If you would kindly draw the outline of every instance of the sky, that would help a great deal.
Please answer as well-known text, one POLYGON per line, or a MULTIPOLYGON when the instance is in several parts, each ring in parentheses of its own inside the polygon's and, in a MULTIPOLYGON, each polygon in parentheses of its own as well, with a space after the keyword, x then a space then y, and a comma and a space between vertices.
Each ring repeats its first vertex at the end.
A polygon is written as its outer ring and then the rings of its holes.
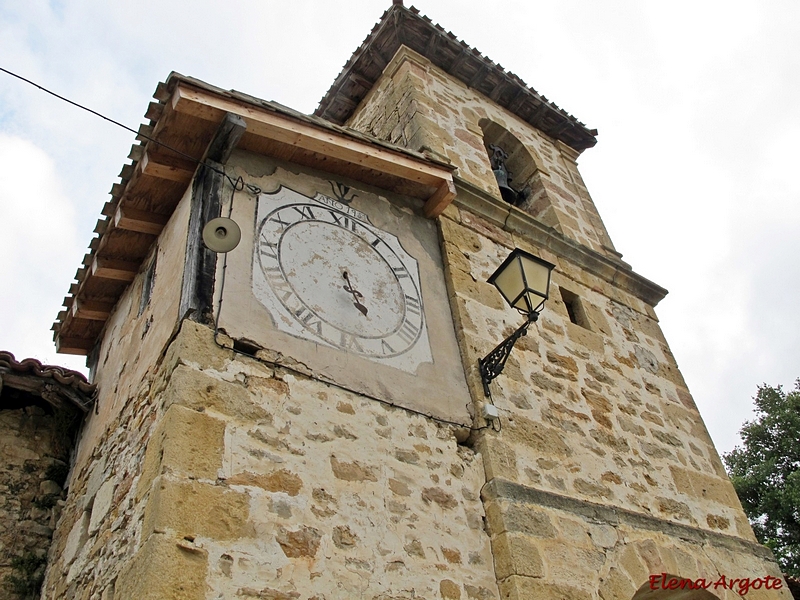
MULTIPOLYGON (((578 165, 617 249, 634 270, 671 291, 656 309, 662 327, 719 452, 731 451, 744 421, 753 418, 752 399, 761 383, 791 387, 800 375, 800 312, 796 308, 800 276, 800 184, 796 146, 800 137, 800 7, 795 0, 745 1, 537 0, 419 0, 415 7, 598 132, 598 145, 582 154, 578 165)), ((0 66, 136 129, 158 84, 173 71, 311 113, 347 60, 390 5, 390 0, 351 0, 347 2, 248 0, 209 1, 0 0, 0 66)), ((134 135, 0 72, 0 349, 86 372, 83 357, 55 354, 50 328, 86 251, 102 208, 134 141, 134 135)))

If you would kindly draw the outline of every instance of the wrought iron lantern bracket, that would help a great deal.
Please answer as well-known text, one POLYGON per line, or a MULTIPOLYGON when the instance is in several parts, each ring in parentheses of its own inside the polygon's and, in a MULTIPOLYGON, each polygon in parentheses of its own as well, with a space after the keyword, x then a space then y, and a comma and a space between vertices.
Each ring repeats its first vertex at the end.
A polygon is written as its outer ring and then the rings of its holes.
POLYGON ((490 397, 489 383, 502 373, 507 360, 514 346, 519 338, 525 336, 530 325, 538 320, 539 312, 532 312, 528 317, 524 323, 508 337, 483 358, 479 360, 479 368, 483 385, 484 392, 486 397, 490 397))

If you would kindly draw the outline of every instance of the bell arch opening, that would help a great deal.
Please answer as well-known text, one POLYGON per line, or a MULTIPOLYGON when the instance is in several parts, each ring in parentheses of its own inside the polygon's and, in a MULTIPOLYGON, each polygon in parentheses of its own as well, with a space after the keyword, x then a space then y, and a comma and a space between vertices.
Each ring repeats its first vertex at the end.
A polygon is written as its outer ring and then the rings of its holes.
POLYGON ((531 195, 534 184, 534 176, 539 169, 533 156, 519 140, 509 131, 497 123, 485 118, 478 121, 483 133, 483 143, 490 160, 501 195, 507 202, 520 206, 524 204, 531 195))

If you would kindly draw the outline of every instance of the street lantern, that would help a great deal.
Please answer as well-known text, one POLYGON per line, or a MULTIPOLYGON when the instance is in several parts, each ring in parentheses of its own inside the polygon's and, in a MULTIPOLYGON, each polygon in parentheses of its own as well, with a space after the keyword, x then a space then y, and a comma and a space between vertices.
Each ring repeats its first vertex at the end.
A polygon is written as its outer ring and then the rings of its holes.
POLYGON ((485 395, 490 396, 489 383, 501 373, 514 345, 519 338, 525 335, 530 324, 536 321, 548 296, 551 273, 555 265, 517 248, 506 259, 488 279, 488 283, 495 285, 508 304, 524 315, 526 319, 524 323, 485 357, 478 361, 485 395))

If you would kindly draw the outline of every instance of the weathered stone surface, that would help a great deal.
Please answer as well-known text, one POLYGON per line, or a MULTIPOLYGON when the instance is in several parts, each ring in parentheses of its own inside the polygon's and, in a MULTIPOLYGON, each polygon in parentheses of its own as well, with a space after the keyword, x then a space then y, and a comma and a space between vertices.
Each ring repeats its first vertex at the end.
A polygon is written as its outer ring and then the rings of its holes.
POLYGON ((358 461, 350 462, 339 461, 335 456, 330 456, 330 463, 335 477, 347 481, 377 481, 377 477, 372 467, 366 467, 360 464, 358 461))
POLYGON ((186 365, 202 369, 212 368, 222 370, 227 362, 234 358, 234 352, 220 347, 214 340, 214 330, 190 319, 185 319, 181 323, 179 332, 169 347, 164 360, 164 370, 168 373, 180 365, 186 365))
POLYGON ((604 341, 602 336, 570 322, 566 322, 565 326, 568 338, 573 342, 580 345, 597 354, 602 354, 604 350, 604 341))
POLYGON ((494 557, 495 570, 499 581, 511 575, 521 575, 529 577, 542 577, 544 573, 544 566, 535 540, 523 534, 505 532, 492 538, 492 550, 494 557))
POLYGON ((92 507, 88 530, 89 534, 94 534, 100 526, 111 508, 115 484, 114 480, 112 479, 105 482, 96 493, 92 507))
POLYGON ((461 589, 453 580, 445 579, 440 582, 440 591, 441 597, 447 600, 460 600, 461 596, 461 589))
POLYGON ((652 573, 636 551, 634 545, 626 545, 621 555, 618 559, 618 563, 626 572, 632 581, 637 582, 644 582, 648 575, 652 573))
POLYGON ((294 600, 300 597, 299 593, 295 591, 286 592, 272 588, 267 587, 260 590, 249 588, 240 588, 237 592, 237 597, 252 598, 256 598, 264 600, 294 600))
POLYGON ((730 524, 730 520, 722 516, 718 515, 708 514, 706 520, 708 526, 713 529, 724 530, 729 528, 730 524))
POLYGON ((334 528, 332 537, 334 544, 341 549, 349 548, 355 546, 358 541, 358 536, 353 533, 348 526, 338 526, 334 528))
POLYGON ((448 563, 453 564, 462 564, 462 557, 460 552, 456 549, 442 547, 441 549, 442 555, 448 563))
POLYGON ((607 575, 601 581, 599 592, 600 597, 604 600, 615 600, 623 598, 631 598, 636 591, 636 588, 624 572, 619 569, 612 567, 607 575))
POLYGON ((166 471, 197 479, 216 479, 223 460, 225 423, 208 415, 176 404, 169 407, 154 433, 148 446, 144 461, 143 471, 138 483, 137 495, 139 499, 149 490, 154 478, 166 471))
POLYGON ((535 537, 548 538, 556 537, 557 533, 546 513, 528 504, 509 502, 490 502, 486 507, 486 515, 489 527, 493 537, 506 532, 517 532, 527 534, 535 537))
POLYGON ((152 532, 173 531, 178 537, 188 536, 192 537, 199 536, 222 540, 228 540, 242 537, 247 530, 249 511, 248 495, 235 492, 224 487, 192 481, 173 481, 161 477, 155 484, 145 510, 143 531, 148 535, 152 532))
MULTIPOLYGON (((14 389, 5 386, 0 371, 0 392, 3 396, 0 406, 0 599, 16 599, 16 594, 12 594, 6 576, 23 580, 43 573, 44 565, 31 574, 13 566, 13 559, 19 557, 26 558, 46 556, 51 543, 55 522, 59 515, 64 494, 60 485, 52 480, 54 470, 62 470, 65 478, 71 440, 65 437, 64 424, 77 416, 67 413, 48 414, 42 407, 33 404, 13 409, 8 407, 25 400, 25 395, 13 396, 14 389)), ((88 524, 88 517, 80 531, 83 532, 88 524)), ((77 545, 81 542, 73 537, 73 543, 77 545)), ((73 556, 78 550, 73 545, 73 556)))
POLYGON ((210 409, 231 417, 255 421, 267 419, 269 415, 243 385, 220 380, 204 373, 196 371, 186 366, 178 366, 173 372, 166 390, 164 403, 165 407, 177 404, 198 411, 210 409))
POLYGON ((178 540, 162 534, 152 534, 123 568, 118 577, 115 588, 115 597, 146 600, 203 600, 206 596, 207 555, 202 549, 188 550, 179 545, 178 540))
POLYGON ((584 495, 589 497, 602 498, 614 498, 614 494, 608 487, 583 479, 579 478, 574 481, 574 486, 575 490, 584 495))
POLYGON ((555 600, 589 600, 594 596, 591 592, 565 583, 520 576, 511 576, 499 582, 501 598, 511 600, 525 600, 537 598, 545 598, 555 600))
POLYGON ((656 498, 658 510, 662 513, 673 517, 679 520, 682 520, 694 522, 694 519, 688 506, 684 503, 668 498, 659 497, 656 498))
POLYGON ((256 486, 271 492, 283 492, 291 496, 297 496, 303 486, 303 481, 298 475, 286 469, 281 469, 268 474, 258 474, 246 472, 236 474, 226 480, 229 485, 237 485, 256 486))
POLYGON ((484 466, 487 480, 491 480, 495 477, 499 477, 511 480, 515 480, 518 476, 516 454, 510 445, 504 443, 496 438, 484 437, 480 443, 481 452, 484 459, 484 466))
POLYGON ((429 488, 424 488, 421 493, 421 497, 425 502, 429 503, 433 502, 445 509, 454 509, 458 504, 456 500, 452 495, 437 487, 431 487, 429 488))
POLYGON ((509 422, 507 428, 507 439, 511 442, 530 447, 541 454, 565 457, 572 455, 573 451, 565 441, 561 433, 555 429, 521 416, 515 416, 513 422, 509 422))
POLYGON ((304 557, 314 558, 319 547, 322 535, 320 531, 312 527, 306 527, 304 526, 296 531, 291 531, 285 528, 281 527, 276 535, 276 539, 281 548, 286 556, 291 558, 304 557))
POLYGON ((68 535, 62 554, 62 559, 65 565, 69 565, 84 546, 88 537, 89 520, 90 516, 89 511, 83 511, 79 519, 76 520, 68 535))
POLYGON ((497 292, 496 288, 488 283, 477 281, 469 274, 455 269, 452 273, 453 284, 453 288, 457 293, 473 299, 483 305, 497 310, 501 310, 505 307, 503 299, 497 292))
POLYGON ((738 507, 738 499, 729 480, 707 475, 675 466, 670 466, 670 472, 676 487, 679 492, 695 498, 704 498, 727 506, 738 507))
POLYGON ((640 437, 645 435, 645 430, 642 426, 637 423, 632 419, 623 415, 617 415, 617 421, 622 429, 624 431, 635 435, 640 437))

